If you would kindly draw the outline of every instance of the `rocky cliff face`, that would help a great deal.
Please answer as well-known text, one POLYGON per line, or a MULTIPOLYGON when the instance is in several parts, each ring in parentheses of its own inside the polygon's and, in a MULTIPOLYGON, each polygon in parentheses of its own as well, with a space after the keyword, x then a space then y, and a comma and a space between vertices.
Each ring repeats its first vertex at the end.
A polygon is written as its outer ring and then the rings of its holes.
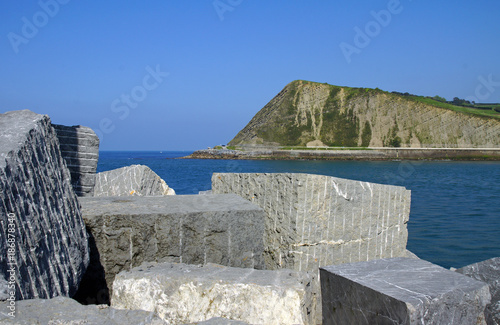
POLYGON ((16 299, 49 298, 57 296, 70 296, 75 293, 89 261, 88 239, 76 196, 71 185, 71 176, 61 155, 58 139, 48 117, 25 110, 0 114, 0 252, 0 280, 3 276, 13 288, 8 291, 14 293, 16 299))
POLYGON ((259 111, 249 123, 229 144, 234 145, 262 145, 303 146, 307 145, 387 147, 396 145, 403 147, 448 147, 455 148, 478 147, 500 147, 500 119, 470 115, 425 103, 400 95, 373 89, 341 87, 305 81, 294 81, 288 85, 263 108, 259 111))

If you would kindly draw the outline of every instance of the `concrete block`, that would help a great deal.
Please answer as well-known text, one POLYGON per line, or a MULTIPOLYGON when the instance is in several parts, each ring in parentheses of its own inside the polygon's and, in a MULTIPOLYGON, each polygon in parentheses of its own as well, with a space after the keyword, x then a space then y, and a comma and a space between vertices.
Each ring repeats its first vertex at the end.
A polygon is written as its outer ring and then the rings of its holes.
POLYGON ((113 286, 112 306, 121 309, 141 309, 154 312, 170 324, 179 324, 204 321, 214 317, 222 317, 254 324, 316 324, 315 316, 317 293, 313 287, 315 274, 285 270, 273 271, 226 267, 213 264, 202 266, 170 263, 152 264, 146 263, 129 271, 120 272, 116 277, 113 286))
MULTIPOLYGON (((10 316, 2 311, 0 314, 0 323, 7 325, 29 325, 33 324, 64 325, 104 324, 107 325, 164 325, 168 324, 153 314, 153 313, 141 310, 123 310, 112 308, 106 305, 100 305, 84 306, 72 299, 64 297, 58 297, 51 299, 33 299, 17 302, 15 317, 10 316)), ((1 311, 8 310, 6 301, 0 304, 1 311)))
POLYGON ((175 191, 166 184, 166 182, 147 166, 143 165, 133 165, 124 167, 109 171, 98 173, 95 177, 96 180, 94 190, 94 197, 115 196, 147 196, 170 195, 175 195, 175 191))
POLYGON ((486 283, 489 285, 491 297, 491 302, 487 307, 485 311, 485 317, 488 325, 500 325, 500 256, 480 262, 472 264, 456 270, 456 272, 460 273, 472 278, 486 283))
POLYGON ((296 270, 317 270, 319 266, 364 261, 375 259, 406 256, 407 228, 411 200, 409 191, 402 187, 369 183, 319 175, 286 173, 214 173, 212 179, 212 192, 217 193, 235 193, 263 208, 266 212, 266 268, 271 269, 288 268, 296 270))
MULTIPOLYGON (((85 301, 88 297, 102 296, 102 290, 110 289, 116 274, 123 270, 127 270, 148 261, 199 264, 213 263, 237 267, 264 268, 263 252, 264 248, 264 210, 234 194, 228 195, 194 195, 143 197, 138 196, 124 197, 80 198, 83 217, 95 246, 92 252, 92 261, 85 279, 88 292, 80 293, 79 301, 85 301)), ((107 302, 104 296, 97 300, 101 303, 107 302)))
POLYGON ((187 325, 248 325, 248 323, 236 320, 232 320, 225 318, 219 317, 215 317, 205 321, 192 323, 187 325))
POLYGON ((71 176, 62 157, 58 139, 48 116, 37 114, 27 110, 0 113, 0 252, 0 276, 13 285, 16 299, 50 298, 60 295, 69 297, 75 293, 89 262, 89 251, 87 235, 75 193, 71 184, 71 176))
POLYGON ((91 128, 82 126, 67 126, 52 124, 57 134, 61 150, 61 154, 64 159, 69 170, 70 170, 72 183, 75 193, 79 196, 92 196, 95 182, 95 175, 98 161, 99 151, 99 139, 95 133, 91 128))
POLYGON ((393 258, 324 267, 320 269, 320 274, 322 301, 323 324, 450 324, 485 324, 484 317, 484 309, 491 299, 487 284, 475 280, 420 259, 402 258, 393 258))

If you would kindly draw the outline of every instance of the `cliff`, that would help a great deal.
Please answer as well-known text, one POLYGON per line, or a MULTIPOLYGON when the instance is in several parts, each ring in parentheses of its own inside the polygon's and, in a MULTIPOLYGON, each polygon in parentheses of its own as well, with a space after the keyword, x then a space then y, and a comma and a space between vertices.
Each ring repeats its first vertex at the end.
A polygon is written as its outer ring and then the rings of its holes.
POLYGON ((298 80, 290 83, 252 118, 246 127, 239 132, 229 145, 315 146, 376 147, 388 147, 395 146, 419 148, 496 148, 500 146, 500 113, 498 118, 464 113, 458 111, 460 107, 438 102, 428 98, 391 93, 376 89, 343 87, 298 80))

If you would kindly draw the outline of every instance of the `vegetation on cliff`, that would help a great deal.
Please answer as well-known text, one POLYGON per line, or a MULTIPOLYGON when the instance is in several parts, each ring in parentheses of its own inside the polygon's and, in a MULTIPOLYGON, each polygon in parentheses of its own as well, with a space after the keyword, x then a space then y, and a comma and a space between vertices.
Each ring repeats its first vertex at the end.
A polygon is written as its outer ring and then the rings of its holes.
POLYGON ((386 92, 379 89, 344 87, 299 80, 290 83, 263 108, 255 116, 248 124, 229 144, 234 145, 313 146, 354 147, 500 147, 500 114, 495 110, 496 104, 485 105, 463 102, 464 106, 457 106, 441 97, 425 97, 408 94, 386 92))

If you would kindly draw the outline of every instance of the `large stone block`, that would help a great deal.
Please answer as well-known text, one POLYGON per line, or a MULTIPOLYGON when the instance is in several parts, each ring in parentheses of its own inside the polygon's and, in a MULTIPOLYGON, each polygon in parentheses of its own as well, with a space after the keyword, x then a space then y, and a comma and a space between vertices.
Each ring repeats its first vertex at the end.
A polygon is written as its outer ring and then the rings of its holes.
POLYGON ((83 126, 67 126, 52 124, 55 130, 59 141, 62 155, 71 174, 72 183, 75 193, 79 196, 92 196, 94 187, 96 170, 98 161, 99 151, 99 139, 95 133, 91 128, 83 126))
POLYGON ((314 290, 314 274, 285 270, 273 271, 226 267, 213 264, 201 266, 167 263, 159 264, 144 264, 127 272, 122 272, 117 275, 113 284, 112 306, 121 309, 141 309, 154 312, 170 324, 204 321, 213 317, 223 317, 247 322, 251 324, 316 324, 315 314, 317 294, 314 290))
POLYGON ((488 325, 500 325, 500 257, 496 257, 491 259, 469 265, 456 270, 456 272, 463 274, 472 278, 486 283, 489 285, 491 297, 491 303, 486 307, 485 314, 486 320, 488 325))
MULTIPOLYGON (((38 324, 42 325, 46 324, 51 325, 82 325, 86 324, 93 325, 103 324, 108 325, 166 325, 167 323, 156 316, 153 313, 141 310, 122 310, 103 305, 84 306, 72 299, 64 297, 57 297, 52 299, 33 299, 17 302, 15 317, 9 316, 8 314, 0 313, 0 323, 7 325, 25 325, 38 324)), ((8 310, 8 303, 4 302, 0 304, 1 311, 8 310)))
POLYGON ((212 179, 212 189, 214 193, 235 193, 263 208, 267 212, 266 226, 266 267, 270 269, 287 268, 298 270, 317 270, 318 266, 364 261, 375 259, 406 256, 407 228, 410 206, 410 192, 402 187, 369 183, 319 175, 305 174, 281 173, 276 174, 214 173, 212 179))
POLYGON ((320 274, 322 298, 323 324, 458 324, 484 324, 484 309, 491 299, 487 284, 448 270, 420 259, 400 258, 393 258, 324 267, 320 269, 320 274))
POLYGON ((0 113, 0 252, 0 275, 15 286, 16 299, 49 298, 60 295, 71 296, 76 290, 89 261, 88 239, 76 196, 71 185, 71 177, 62 157, 58 140, 48 116, 36 114, 28 110, 0 113))
POLYGON ((143 165, 133 165, 99 173, 96 176, 96 181, 94 189, 94 197, 113 196, 146 196, 169 195, 175 195, 175 191, 167 185, 165 181, 147 166, 143 165))
POLYGON ((83 286, 88 292, 80 292, 78 300, 85 302, 87 298, 97 296, 98 302, 102 303, 106 302, 101 290, 111 287, 116 274, 148 261, 163 262, 175 262, 195 264, 205 264, 209 262, 236 267, 264 268, 263 254, 264 248, 264 224, 265 214, 262 209, 236 195, 194 195, 143 197, 137 196, 125 197, 80 198, 83 216, 93 242, 92 261, 83 286))
POLYGON ((220 317, 215 317, 205 321, 192 323, 188 324, 189 325, 248 325, 248 323, 246 322, 235 320, 231 320, 226 318, 220 317))

